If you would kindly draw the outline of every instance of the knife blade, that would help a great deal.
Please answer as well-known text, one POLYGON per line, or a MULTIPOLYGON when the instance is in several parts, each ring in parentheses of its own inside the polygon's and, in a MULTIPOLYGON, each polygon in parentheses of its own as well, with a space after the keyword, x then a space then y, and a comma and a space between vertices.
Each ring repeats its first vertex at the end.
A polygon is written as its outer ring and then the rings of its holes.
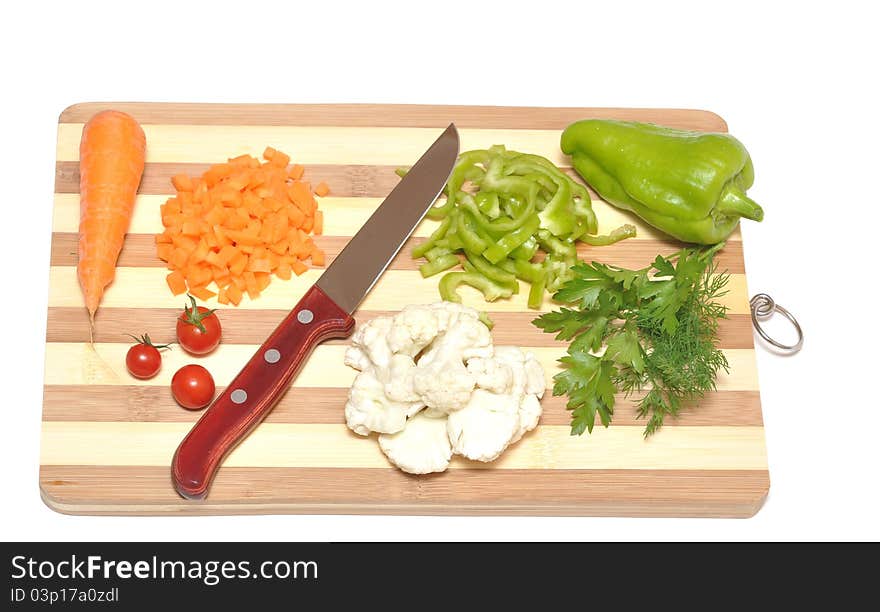
POLYGON ((349 337, 356 323, 352 315, 438 197, 449 177, 459 152, 459 137, 454 124, 450 124, 407 173, 311 288, 306 293, 188 433, 175 452, 171 467, 173 485, 184 498, 201 499, 207 496, 212 480, 223 460, 268 414, 283 394, 314 348, 326 339, 349 337))

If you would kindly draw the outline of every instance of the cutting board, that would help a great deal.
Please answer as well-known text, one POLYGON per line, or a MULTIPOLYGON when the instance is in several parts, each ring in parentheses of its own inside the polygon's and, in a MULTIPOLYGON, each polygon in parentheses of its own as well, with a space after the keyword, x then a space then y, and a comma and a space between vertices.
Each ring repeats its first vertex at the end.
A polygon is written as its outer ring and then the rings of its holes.
MULTIPOLYGON (((162 371, 153 380, 137 381, 126 373, 123 359, 132 335, 148 332, 156 342, 173 342, 174 322, 185 300, 170 294, 164 280, 167 271, 155 254, 153 234, 161 230, 159 207, 172 192, 170 177, 178 173, 199 174, 211 164, 242 153, 259 156, 268 144, 306 165, 306 180, 328 183, 332 193, 319 201, 325 215, 325 235, 316 239, 332 260, 397 182, 394 168, 413 163, 451 120, 460 130, 462 151, 497 144, 547 157, 563 168, 570 165, 557 146, 561 129, 574 120, 595 117, 649 121, 686 129, 725 131, 726 123, 712 112, 685 110, 372 105, 86 104, 72 106, 61 113, 58 130, 40 463, 40 491, 51 509, 72 514, 236 514, 259 513, 503 514, 745 517, 756 513, 768 492, 769 480, 741 237, 736 231, 718 258, 732 276, 725 300, 731 315, 720 327, 721 343, 732 368, 718 379, 718 390, 645 441, 632 402, 619 398, 613 425, 580 437, 570 436, 565 401, 546 393, 540 426, 493 463, 483 464, 455 458, 448 472, 426 476, 408 476, 388 464, 375 441, 352 434, 344 424, 343 405, 355 372, 342 364, 346 341, 330 342, 318 348, 273 412, 226 460, 206 501, 180 499, 171 486, 169 466, 176 446, 200 414, 178 408, 169 392, 170 377, 183 363, 196 362, 208 367, 221 390, 321 272, 315 269, 289 281, 275 280, 259 299, 219 310, 224 333, 222 346, 210 357, 192 358, 176 347, 165 354, 162 371), (96 112, 110 107, 129 112, 143 125, 148 141, 147 162, 130 230, 118 263, 116 279, 104 296, 90 346, 87 318, 76 277, 78 210, 78 150, 83 123, 96 112)), ((431 232, 436 222, 424 221, 354 316, 360 323, 411 304, 437 301, 437 278, 422 280, 409 251, 431 232)), ((526 308, 524 294, 488 305, 464 288, 465 303, 491 312, 496 344, 515 344, 532 351, 544 365, 549 382, 566 347, 529 324, 537 313, 526 308)), ((645 267, 657 253, 673 253, 680 245, 594 197, 601 233, 628 221, 637 225, 638 237, 609 247, 580 247, 580 257, 630 267, 645 267)))

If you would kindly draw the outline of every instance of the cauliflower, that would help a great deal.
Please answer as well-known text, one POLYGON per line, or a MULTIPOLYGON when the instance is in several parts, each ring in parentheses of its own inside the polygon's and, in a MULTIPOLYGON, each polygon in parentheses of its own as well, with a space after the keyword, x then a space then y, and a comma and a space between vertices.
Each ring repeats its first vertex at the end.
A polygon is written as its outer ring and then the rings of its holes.
POLYGON ((539 399, 543 396, 544 384, 543 369, 531 354, 524 354, 518 347, 497 347, 493 359, 474 359, 469 362, 468 369, 477 375, 477 384, 481 387, 475 390, 468 404, 464 409, 449 415, 447 429, 454 452, 473 460, 488 462, 494 460, 511 444, 519 440, 524 434, 537 426, 541 411, 539 399), (539 388, 535 388, 535 365, 540 376, 539 388))
POLYGON ((450 441, 447 435, 445 418, 435 418, 427 415, 422 411, 410 418, 404 430, 394 434, 383 434, 379 436, 379 444, 382 451, 389 459, 403 471, 414 474, 422 474, 445 471, 449 464, 452 453, 450 441))
POLYGON ((453 452, 477 461, 492 461, 527 432, 536 427, 541 414, 540 400, 546 384, 542 367, 531 354, 524 354, 518 347, 494 347, 489 330, 474 309, 454 303, 442 302, 423 306, 409 306, 393 317, 378 317, 358 329, 345 356, 345 363, 359 371, 351 388, 345 410, 347 425, 358 434, 367 435, 372 431, 379 432, 380 448, 390 461, 406 472, 421 474, 446 470, 453 452))
POLYGON ((417 402, 400 402, 392 400, 386 395, 384 386, 371 369, 364 372, 357 376, 349 392, 349 397, 345 407, 345 415, 348 426, 357 434, 367 436, 372 431, 384 433, 395 433, 404 429, 407 418, 420 410, 424 405, 417 402))

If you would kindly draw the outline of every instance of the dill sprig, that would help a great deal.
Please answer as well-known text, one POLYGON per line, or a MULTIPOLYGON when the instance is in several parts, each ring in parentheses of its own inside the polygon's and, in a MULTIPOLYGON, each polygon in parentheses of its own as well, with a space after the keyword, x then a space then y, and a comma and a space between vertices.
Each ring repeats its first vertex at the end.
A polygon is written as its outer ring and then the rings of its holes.
POLYGON ((566 356, 560 359, 565 369, 554 377, 553 395, 568 395, 567 407, 572 413, 572 435, 579 435, 594 428, 596 416, 607 428, 614 413, 614 394, 619 391, 628 397, 645 392, 635 403, 639 417, 647 419, 644 435, 649 436, 662 426, 666 415, 676 417, 683 408, 699 401, 707 392, 715 390, 718 370, 728 371, 728 362, 718 346, 718 321, 726 316, 727 308, 716 300, 725 294, 730 275, 718 272, 713 256, 723 247, 722 243, 708 248, 687 248, 667 257, 657 256, 650 266, 639 270, 629 270, 596 262, 580 262, 572 268, 574 276, 556 292, 553 299, 568 305, 535 319, 533 323, 547 333, 555 333, 557 339, 570 341, 566 356))

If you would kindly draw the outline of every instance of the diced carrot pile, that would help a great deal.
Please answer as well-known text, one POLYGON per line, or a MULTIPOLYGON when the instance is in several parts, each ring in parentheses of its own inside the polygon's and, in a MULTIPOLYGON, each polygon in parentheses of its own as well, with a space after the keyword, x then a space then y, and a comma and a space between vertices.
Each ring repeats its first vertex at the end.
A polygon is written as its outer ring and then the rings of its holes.
POLYGON ((219 303, 238 305, 245 293, 253 300, 270 284, 272 275, 288 281, 292 274, 301 275, 311 266, 324 266, 325 254, 314 242, 310 234, 319 235, 323 232, 323 213, 318 208, 314 195, 324 196, 330 191, 323 181, 312 190, 309 182, 301 180, 305 169, 299 164, 290 165, 289 156, 268 146, 263 154, 263 162, 250 155, 243 155, 211 167, 198 179, 183 174, 174 176, 171 181, 177 193, 161 206, 162 222, 166 230, 156 236, 157 253, 171 271, 167 276, 167 284, 175 295, 187 292, 204 301, 216 295, 219 303))

